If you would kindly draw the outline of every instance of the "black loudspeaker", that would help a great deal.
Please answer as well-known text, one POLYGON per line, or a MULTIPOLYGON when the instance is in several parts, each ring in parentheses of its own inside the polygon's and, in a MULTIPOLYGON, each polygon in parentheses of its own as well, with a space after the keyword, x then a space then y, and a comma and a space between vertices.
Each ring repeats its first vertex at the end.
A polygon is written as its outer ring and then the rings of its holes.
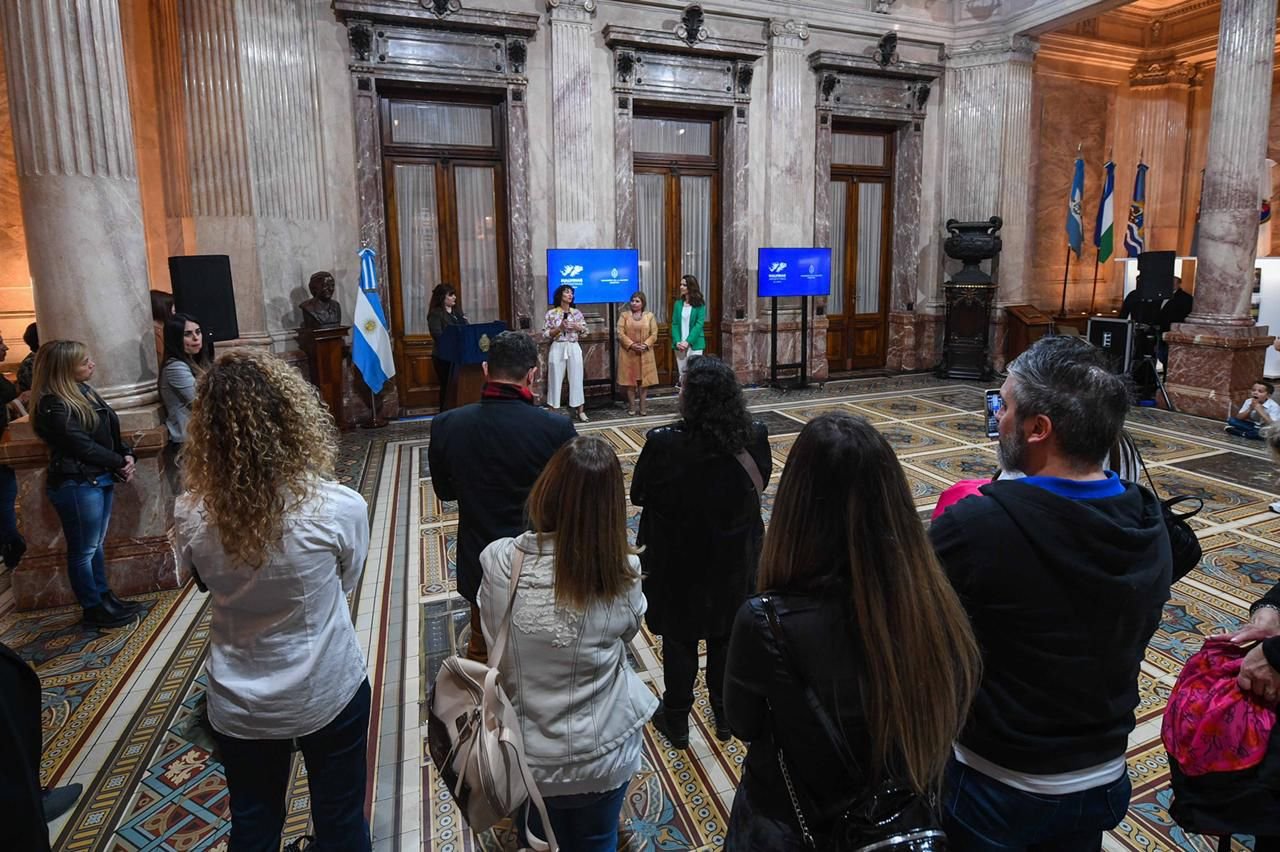
POLYGON ((1110 371, 1116 374, 1124 374, 1128 372, 1133 356, 1133 326, 1130 320, 1105 317, 1091 317, 1088 322, 1087 336, 1091 344, 1104 351, 1110 364, 1110 371))
POLYGON ((1158 252, 1143 252, 1138 257, 1138 267, 1139 275, 1138 284, 1139 298, 1145 301, 1165 300, 1172 296, 1174 288, 1174 275, 1176 251, 1160 251, 1158 252))
POLYGON ((170 256, 169 262, 172 290, 177 311, 191 315, 201 324, 207 340, 220 342, 239 338, 239 333, 229 256, 224 255, 170 256))

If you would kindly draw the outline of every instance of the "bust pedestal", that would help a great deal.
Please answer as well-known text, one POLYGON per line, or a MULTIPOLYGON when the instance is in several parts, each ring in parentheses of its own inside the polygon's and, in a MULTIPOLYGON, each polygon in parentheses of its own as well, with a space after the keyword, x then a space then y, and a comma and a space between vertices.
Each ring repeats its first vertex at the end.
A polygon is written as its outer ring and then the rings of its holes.
POLYGON ((349 326, 334 326, 321 328, 304 328, 299 331, 299 340, 307 356, 311 380, 319 390, 321 398, 329 409, 339 430, 347 426, 343 404, 344 354, 349 326))

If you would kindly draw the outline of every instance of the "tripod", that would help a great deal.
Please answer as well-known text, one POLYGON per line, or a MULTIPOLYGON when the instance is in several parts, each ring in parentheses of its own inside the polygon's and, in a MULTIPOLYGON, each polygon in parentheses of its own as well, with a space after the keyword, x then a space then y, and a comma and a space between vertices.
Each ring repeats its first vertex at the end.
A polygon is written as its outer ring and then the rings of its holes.
POLYGON ((1163 397, 1167 411, 1177 411, 1168 394, 1159 371, 1154 353, 1155 343, 1159 334, 1158 328, 1151 325, 1135 323, 1135 331, 1140 334, 1139 355, 1132 363, 1130 369, 1130 376, 1137 384, 1140 376, 1148 369, 1154 380, 1157 393, 1163 397))

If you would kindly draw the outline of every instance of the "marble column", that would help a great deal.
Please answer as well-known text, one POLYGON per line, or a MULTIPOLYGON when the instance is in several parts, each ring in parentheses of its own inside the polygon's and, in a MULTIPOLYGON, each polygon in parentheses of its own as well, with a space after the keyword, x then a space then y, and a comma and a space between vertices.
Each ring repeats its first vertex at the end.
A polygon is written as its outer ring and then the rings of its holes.
POLYGON ((138 407, 156 401, 156 356, 150 318, 147 264, 119 10, 115 0, 57 0, 41 3, 5 0, 0 5, 18 181, 35 302, 43 339, 71 338, 89 343, 98 366, 94 384, 116 408, 138 407))
POLYGON ((797 143, 812 111, 806 93, 813 78, 804 53, 809 34, 807 25, 802 21, 774 19, 769 22, 768 57, 768 125, 766 151, 765 237, 768 244, 775 246, 806 246, 812 243, 812 211, 808 202, 811 195, 812 180, 805 181, 806 156, 812 156, 812 147, 797 143))
MULTIPOLYGON (((947 59, 945 111, 947 156, 944 206, 937 227, 950 218, 966 221, 985 220, 994 215, 1003 218, 1003 253, 991 263, 991 273, 998 288, 993 312, 990 356, 997 367, 1002 366, 1006 325, 1004 306, 1029 301, 1034 235, 1031 196, 1032 170, 1032 65, 1038 43, 1021 35, 989 42, 980 41, 950 50, 947 59)), ((959 268, 959 262, 950 261, 944 277, 959 268)))
POLYGON ((1129 177, 1117 187, 1117 210, 1127 211, 1133 187, 1132 171, 1140 156, 1150 168, 1147 176, 1146 217, 1146 247, 1150 250, 1177 250, 1187 163, 1187 145, 1191 88, 1196 80, 1197 68, 1184 62, 1143 63, 1131 70, 1128 92, 1122 97, 1118 109, 1123 118, 1119 124, 1115 159, 1129 177))
POLYGON ((1262 374, 1266 346, 1271 342, 1266 328, 1255 325, 1250 312, 1258 227, 1259 183, 1267 152, 1276 26, 1276 3, 1253 0, 1223 0, 1212 102, 1208 152, 1201 206, 1201 224, 1194 309, 1187 323, 1177 325, 1165 338, 1170 344, 1168 387, 1180 409, 1219 418, 1245 395, 1253 380, 1262 374))
POLYGON ((600 231, 594 204, 597 187, 592 139, 591 61, 592 39, 592 17, 596 8, 596 0, 547 0, 550 22, 553 143, 554 148, 553 191, 553 242, 556 247, 577 248, 594 246, 607 236, 600 231))
POLYGON ((534 319, 539 312, 540 301, 534 291, 535 286, 532 261, 532 231, 528 159, 529 155, 528 136, 527 85, 522 82, 508 85, 506 105, 507 169, 507 195, 511 248, 513 260, 511 272, 512 308, 516 328, 523 328, 527 319, 531 328, 536 326, 534 319))
MULTIPOLYGON (((165 439, 156 404, 156 355, 149 311, 147 265, 119 8, 116 0, 1 0, 0 11, 19 187, 37 313, 44 341, 67 337, 85 341, 98 365, 93 383, 120 415, 123 436, 136 448, 137 473, 133 483, 116 487, 115 509, 106 542, 108 580, 121 595, 177 586, 180 582, 165 533, 172 520, 172 499, 161 471, 159 453, 165 439)), ((30 550, 13 575, 14 602, 22 610, 74 603, 66 572, 65 544, 60 523, 45 495, 46 447, 23 421, 9 426, 9 438, 0 448, 0 462, 16 469, 19 483, 18 514, 30 550)))

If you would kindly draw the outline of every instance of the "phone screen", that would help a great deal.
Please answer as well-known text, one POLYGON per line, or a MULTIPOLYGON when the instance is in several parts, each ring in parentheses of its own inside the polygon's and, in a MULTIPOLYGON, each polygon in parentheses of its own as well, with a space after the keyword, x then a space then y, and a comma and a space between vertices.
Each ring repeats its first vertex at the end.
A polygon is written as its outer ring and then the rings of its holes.
POLYGON ((998 437, 998 415, 1003 404, 1000 391, 998 389, 985 391, 985 405, 987 437, 992 438, 998 437))

